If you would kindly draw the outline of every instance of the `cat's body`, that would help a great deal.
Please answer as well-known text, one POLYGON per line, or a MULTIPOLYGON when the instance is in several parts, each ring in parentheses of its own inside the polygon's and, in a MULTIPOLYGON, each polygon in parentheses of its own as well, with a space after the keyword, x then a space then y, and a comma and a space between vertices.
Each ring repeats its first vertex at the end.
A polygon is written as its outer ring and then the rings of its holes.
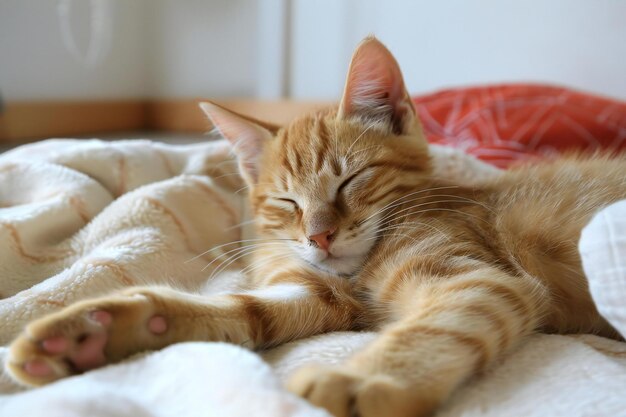
MULTIPOLYGON (((597 313, 589 294, 577 246, 581 230, 599 208, 625 197, 624 160, 607 161, 600 158, 592 161, 567 160, 506 172, 498 179, 477 188, 465 188, 435 181, 428 186, 435 191, 420 194, 418 204, 429 212, 415 214, 401 218, 393 229, 403 233, 383 239, 359 276, 356 287, 369 295, 378 307, 385 305, 389 311, 415 306, 411 300, 401 301, 406 294, 415 294, 423 284, 419 278, 398 284, 400 264, 410 265, 427 279, 434 274, 441 278, 475 268, 481 263, 496 267, 513 276, 533 276, 549 291, 541 321, 541 330, 549 332, 582 332, 615 336, 614 330, 597 313)), ((417 203, 413 201, 396 207, 402 215, 415 210, 406 209, 417 203)), ((391 314, 391 320, 395 320, 404 313, 391 314)))
POLYGON ((381 330, 379 338, 340 367, 303 369, 292 378, 288 388, 339 416, 409 416, 426 414, 443 401, 458 384, 487 367, 533 332, 587 332, 616 337, 614 330, 599 315, 589 294, 577 248, 580 231, 597 210, 626 196, 626 160, 601 157, 584 160, 576 158, 510 171, 470 188, 433 176, 429 151, 394 59, 380 43, 368 38, 355 53, 341 106, 300 118, 278 132, 207 103, 203 108, 224 136, 233 141, 243 176, 248 182, 259 235, 251 269, 252 291, 214 297, 192 296, 167 289, 137 288, 114 296, 82 302, 30 324, 25 334, 13 343, 8 366, 17 380, 34 385, 123 358, 142 349, 152 349, 187 340, 221 340, 259 348, 327 331, 372 328, 381 330))
MULTIPOLYGON (((366 325, 398 319, 393 310, 402 309, 399 297, 393 297, 394 293, 413 294, 422 283, 417 278, 404 283, 398 283, 398 264, 413 263, 413 270, 423 269, 425 277, 432 273, 451 274, 455 268, 464 269, 464 264, 475 265, 478 260, 500 268, 514 275, 526 274, 535 277, 549 288, 557 310, 542 320, 546 331, 563 332, 584 332, 614 335, 614 331, 596 312, 588 292, 577 246, 581 231, 593 214, 606 205, 626 197, 626 159, 597 156, 592 158, 570 157, 551 162, 509 170, 493 179, 471 187, 464 187, 443 178, 419 179, 419 187, 406 184, 410 173, 403 172, 418 164, 409 162, 403 167, 396 167, 390 171, 404 177, 395 190, 388 186, 380 194, 390 194, 397 199, 385 213, 388 218, 383 224, 387 231, 376 239, 376 245, 359 267, 348 275, 334 274, 328 275, 351 280, 351 291, 366 305, 366 325)), ((335 128, 332 121, 318 114, 296 122, 300 127, 305 126, 307 131, 330 131, 335 128)), ((312 161, 329 155, 314 155, 328 139, 309 134, 309 148, 297 149, 301 160, 312 161)), ((282 265, 291 261, 295 269, 308 270, 309 274, 319 276, 323 272, 300 257, 280 261, 282 265)), ((276 265, 260 265, 256 274, 257 285, 267 285, 276 265)), ((256 251, 253 265, 281 251, 269 246, 256 251)), ((285 228, 291 216, 289 211, 272 213, 270 207, 267 217, 274 215, 281 220, 279 228, 285 228)), ((362 136, 359 144, 349 144, 355 154, 372 146, 362 136)), ((365 187, 373 192, 367 197, 376 201, 378 184, 369 184, 365 187)), ((257 211, 263 212, 262 201, 264 197, 256 197, 257 211)), ((261 222, 260 235, 271 234, 271 227, 266 230, 261 222)), ((372 164, 372 155, 368 155, 367 164, 372 164)), ((298 167, 309 173, 312 168, 298 167)), ((277 148, 286 146, 277 140, 277 148)), ((324 179, 315 176, 315 184, 324 179)))

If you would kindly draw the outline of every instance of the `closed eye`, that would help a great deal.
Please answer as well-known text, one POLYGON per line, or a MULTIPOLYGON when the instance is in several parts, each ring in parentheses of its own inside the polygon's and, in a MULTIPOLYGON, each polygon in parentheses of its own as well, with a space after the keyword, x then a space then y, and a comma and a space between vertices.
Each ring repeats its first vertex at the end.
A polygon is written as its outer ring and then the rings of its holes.
POLYGON ((355 178, 357 183, 362 183, 372 176, 374 171, 373 168, 368 166, 368 167, 363 168, 358 171, 349 177, 341 183, 337 190, 337 194, 339 194, 349 185, 355 182, 355 178))
POLYGON ((341 184, 338 188, 337 191, 338 194, 342 192, 345 187, 356 178, 359 174, 360 173, 356 173, 348 178, 344 181, 341 184))
POLYGON ((275 199, 281 201, 286 202, 292 204, 293 204, 294 208, 297 209, 299 208, 299 206, 297 202, 291 199, 285 198, 277 198, 275 199))

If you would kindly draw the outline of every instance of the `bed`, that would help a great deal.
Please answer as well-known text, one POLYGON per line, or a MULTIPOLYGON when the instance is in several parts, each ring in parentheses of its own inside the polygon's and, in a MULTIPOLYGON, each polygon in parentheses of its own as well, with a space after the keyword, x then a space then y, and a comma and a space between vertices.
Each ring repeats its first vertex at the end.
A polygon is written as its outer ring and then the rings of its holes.
MULTIPOLYGON (((0 156, 0 358, 6 359, 8 344, 27 322, 76 301, 135 285, 169 285, 194 293, 209 294, 231 290, 239 284, 246 259, 226 265, 219 262, 206 266, 238 241, 254 237, 245 195, 228 143, 219 139, 188 145, 169 145, 143 140, 115 141, 56 139, 23 146, 0 156)), ((373 332, 328 333, 263 352, 252 352, 226 343, 181 343, 30 391, 16 385, 4 372, 0 373, 0 415, 93 416, 251 415, 260 416, 329 416, 282 389, 281 382, 292 370, 306 363, 337 363, 372 340, 373 332)), ((570 150, 619 152, 626 148, 626 104, 558 87, 535 85, 503 85, 443 91, 414 99, 425 131, 433 145, 437 173, 469 184, 500 174, 501 170, 522 163, 536 163, 570 150)), ((536 335, 509 357, 456 392, 436 416, 553 416, 626 415, 626 343, 590 335, 536 335)), ((598 213, 584 231, 579 246, 592 293, 601 313, 626 336, 626 223, 626 202, 620 202, 598 213)))

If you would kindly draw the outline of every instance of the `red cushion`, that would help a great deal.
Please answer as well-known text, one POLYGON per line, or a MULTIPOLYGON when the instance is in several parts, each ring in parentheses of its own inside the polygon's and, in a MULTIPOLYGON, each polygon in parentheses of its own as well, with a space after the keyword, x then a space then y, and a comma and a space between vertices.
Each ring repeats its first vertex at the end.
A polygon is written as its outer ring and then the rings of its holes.
POLYGON ((588 151, 603 149, 619 151, 626 150, 626 103, 583 93, 564 88, 541 85, 529 85, 514 84, 445 90, 433 94, 415 97, 416 108, 422 122, 426 134, 430 142, 461 148, 482 160, 504 168, 516 162, 537 158, 551 157, 572 149, 588 151))

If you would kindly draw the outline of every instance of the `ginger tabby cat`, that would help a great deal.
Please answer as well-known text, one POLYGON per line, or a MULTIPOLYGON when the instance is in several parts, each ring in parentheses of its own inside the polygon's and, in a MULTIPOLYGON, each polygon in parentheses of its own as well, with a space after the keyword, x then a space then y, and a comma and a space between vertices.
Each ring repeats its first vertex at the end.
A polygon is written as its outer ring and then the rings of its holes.
POLYGON ((337 416, 420 416, 430 414, 459 384, 487 368, 534 332, 583 332, 615 337, 616 333, 597 312, 588 290, 576 245, 582 228, 597 210, 626 196, 626 160, 603 157, 565 160, 506 172, 500 178, 469 189, 432 176, 429 149, 395 59, 379 41, 367 37, 355 51, 340 106, 305 116, 280 129, 238 116, 212 103, 201 104, 222 135, 231 141, 240 163, 240 171, 247 182, 261 243, 254 256, 260 261, 251 274, 251 289, 241 293, 208 297, 192 295, 165 288, 134 288, 106 297, 81 302, 34 322, 13 343, 7 365, 14 378, 27 385, 40 385, 113 362, 143 350, 162 348, 173 343, 192 340, 225 341, 260 349, 324 332, 354 329, 380 329, 379 338, 341 366, 303 368, 292 377, 287 388, 337 416))

